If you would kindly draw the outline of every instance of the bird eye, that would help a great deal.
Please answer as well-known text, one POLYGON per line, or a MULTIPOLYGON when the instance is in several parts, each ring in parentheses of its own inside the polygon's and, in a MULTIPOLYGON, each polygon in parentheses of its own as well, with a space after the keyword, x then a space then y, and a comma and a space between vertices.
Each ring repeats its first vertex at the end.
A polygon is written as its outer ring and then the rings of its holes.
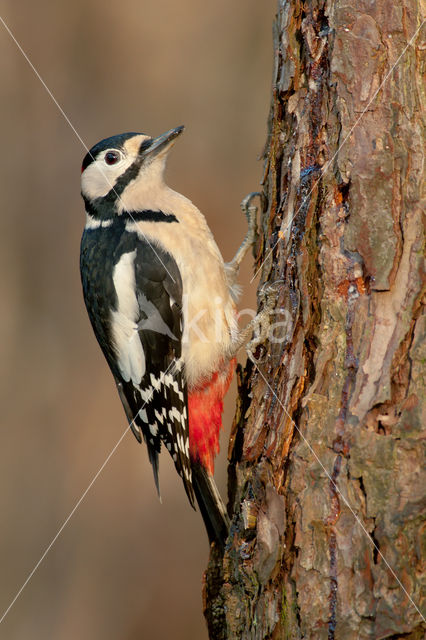
POLYGON ((109 151, 107 151, 104 157, 104 160, 107 165, 111 165, 115 164, 121 159, 121 155, 119 151, 113 150, 109 151))

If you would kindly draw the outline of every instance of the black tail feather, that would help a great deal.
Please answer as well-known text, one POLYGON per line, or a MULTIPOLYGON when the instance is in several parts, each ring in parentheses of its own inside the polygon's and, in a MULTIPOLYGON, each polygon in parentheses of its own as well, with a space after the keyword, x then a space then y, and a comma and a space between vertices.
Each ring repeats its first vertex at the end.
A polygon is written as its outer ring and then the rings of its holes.
POLYGON ((151 446, 147 443, 148 452, 149 460, 152 466, 155 484, 160 502, 161 502, 161 496, 159 482, 159 461, 158 452, 151 446))
POLYGON ((199 463, 192 463, 192 482, 195 494, 206 528, 210 544, 215 541, 223 550, 229 531, 229 518, 227 514, 226 509, 213 478, 211 474, 199 463))

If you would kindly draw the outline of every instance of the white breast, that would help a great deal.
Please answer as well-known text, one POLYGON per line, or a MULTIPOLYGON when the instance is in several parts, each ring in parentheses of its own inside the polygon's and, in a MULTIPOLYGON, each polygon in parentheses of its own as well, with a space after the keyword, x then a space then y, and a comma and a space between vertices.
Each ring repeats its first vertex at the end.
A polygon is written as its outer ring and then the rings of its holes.
POLYGON ((168 251, 176 262, 181 274, 183 286, 183 307, 184 329, 182 344, 182 354, 185 364, 186 377, 190 388, 196 386, 209 377, 218 369, 238 331, 234 304, 227 281, 222 257, 203 216, 191 202, 179 194, 168 189, 167 200, 163 203, 156 202, 157 207, 166 213, 174 213, 180 223, 159 223, 149 222, 127 223, 126 227, 128 231, 137 232, 141 238, 168 251))

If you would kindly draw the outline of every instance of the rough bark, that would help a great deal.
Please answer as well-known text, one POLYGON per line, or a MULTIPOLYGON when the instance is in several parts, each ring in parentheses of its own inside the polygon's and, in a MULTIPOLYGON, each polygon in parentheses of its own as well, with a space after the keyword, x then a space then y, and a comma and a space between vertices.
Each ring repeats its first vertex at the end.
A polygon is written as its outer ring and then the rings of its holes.
POLYGON ((271 337, 258 351, 259 365, 248 364, 239 374, 239 401, 229 449, 229 493, 232 527, 224 555, 213 548, 205 578, 205 611, 211 639, 303 638, 320 639, 422 638, 421 585, 423 578, 421 544, 424 531, 421 432, 424 385, 423 245, 420 188, 422 161, 420 106, 420 30, 405 50, 423 20, 416 0, 361 0, 357 2, 279 0, 274 39, 273 91, 263 181, 265 200, 255 264, 261 268, 261 283, 281 281, 271 337))

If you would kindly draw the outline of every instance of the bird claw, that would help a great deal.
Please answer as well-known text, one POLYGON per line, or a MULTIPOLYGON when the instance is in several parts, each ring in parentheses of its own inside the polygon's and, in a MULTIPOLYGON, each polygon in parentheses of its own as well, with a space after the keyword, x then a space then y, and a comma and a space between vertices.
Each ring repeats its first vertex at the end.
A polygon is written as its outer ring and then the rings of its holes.
POLYGON ((259 299, 263 306, 262 310, 257 314, 253 320, 253 331, 258 334, 248 342, 246 346, 246 351, 250 360, 256 364, 261 363, 254 354, 258 346, 266 341, 269 337, 269 332, 271 325, 270 316, 274 309, 276 304, 277 297, 281 289, 284 284, 284 280, 277 280, 272 283, 266 283, 259 289, 259 299))
POLYGON ((245 237, 242 243, 234 257, 230 262, 226 264, 226 269, 229 282, 232 284, 236 283, 241 263, 248 251, 254 244, 256 238, 257 228, 257 206, 249 204, 257 196, 261 197, 261 192, 252 192, 245 197, 241 203, 241 208, 246 217, 248 224, 248 229, 245 237))
POLYGON ((263 303, 264 307, 273 308, 277 297, 285 283, 285 281, 281 279, 275 281, 272 283, 264 283, 259 290, 258 294, 261 302, 263 303))
POLYGON ((256 197, 261 198, 261 192, 250 192, 242 201, 240 206, 241 206, 242 211, 246 217, 248 224, 249 230, 254 234, 256 230, 257 214, 257 205, 250 206, 251 201, 256 197))

